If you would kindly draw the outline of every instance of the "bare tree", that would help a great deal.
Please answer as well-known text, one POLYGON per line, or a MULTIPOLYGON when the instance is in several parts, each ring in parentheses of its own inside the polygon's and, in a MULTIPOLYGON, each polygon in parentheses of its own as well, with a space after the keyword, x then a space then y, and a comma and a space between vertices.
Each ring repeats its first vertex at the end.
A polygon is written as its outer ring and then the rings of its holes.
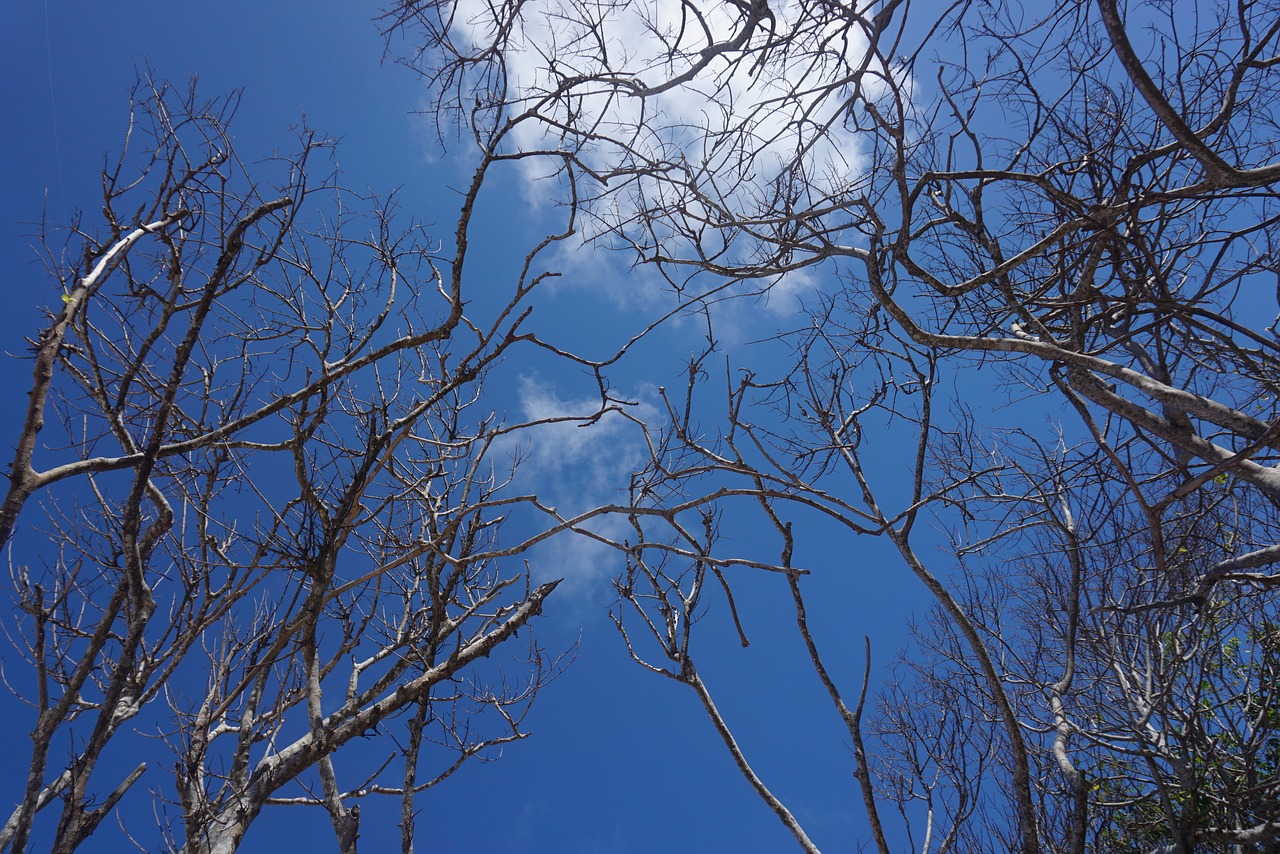
POLYGON ((876 847, 895 851, 885 807, 895 806, 920 850, 1276 850, 1272 677, 1277 559, 1277 345, 1275 327, 1280 165, 1280 8, 1264 0, 1196 5, 1113 1, 1050 4, 1038 12, 1005 2, 910 3, 744 2, 488 4, 427 0, 396 5, 383 22, 422 46, 406 60, 432 82, 442 115, 469 115, 481 128, 517 123, 508 152, 556 152, 562 185, 602 242, 628 247, 714 320, 714 302, 731 294, 766 293, 803 275, 821 282, 806 293, 809 319, 753 364, 750 351, 694 358, 686 391, 668 396, 669 423, 651 426, 652 464, 635 478, 617 618, 635 658, 695 691, 744 776, 807 851, 815 843, 754 770, 694 666, 693 624, 715 588, 740 633, 733 574, 763 569, 786 583, 815 674, 847 727, 876 847), (832 679, 804 608, 805 532, 820 517, 857 537, 885 537, 938 604, 938 619, 921 630, 923 660, 899 673, 938 716, 937 737, 923 739, 892 686, 871 733, 867 693, 832 679), (717 537, 721 525, 749 517, 777 533, 771 555, 727 554, 717 537), (952 532, 954 567, 925 560, 922 518, 952 532), (907 435, 912 449, 891 477, 871 463, 907 435), (1049 412, 1059 421, 1039 435, 1026 426, 1049 412))
POLYGON ((520 554, 562 526, 509 486, 514 462, 499 440, 526 425, 501 422, 482 397, 484 378, 513 346, 539 346, 525 325, 541 252, 572 231, 572 222, 529 252, 521 278, 473 302, 465 266, 474 205, 500 155, 498 138, 479 139, 478 168, 462 193, 454 235, 446 251, 417 225, 399 226, 394 198, 367 198, 342 189, 326 158, 333 144, 304 127, 295 153, 249 168, 236 154, 228 129, 238 97, 202 100, 192 91, 146 81, 138 86, 124 153, 103 173, 101 215, 85 215, 65 232, 65 247, 45 242, 62 295, 33 345, 34 378, 0 515, 21 615, 8 631, 28 670, 7 666, 5 678, 30 709, 31 763, 3 783, 16 807, 0 829, 0 849, 75 851, 117 810, 123 832, 141 847, 197 853, 234 851, 265 807, 313 807, 328 814, 340 851, 356 851, 362 799, 381 795, 399 800, 402 851, 414 848, 416 797, 471 760, 522 738, 529 705, 561 665, 521 631, 538 615, 558 582, 534 585, 520 554), (122 805, 155 792, 154 812, 122 805), (528 507, 520 528, 502 525, 528 507))

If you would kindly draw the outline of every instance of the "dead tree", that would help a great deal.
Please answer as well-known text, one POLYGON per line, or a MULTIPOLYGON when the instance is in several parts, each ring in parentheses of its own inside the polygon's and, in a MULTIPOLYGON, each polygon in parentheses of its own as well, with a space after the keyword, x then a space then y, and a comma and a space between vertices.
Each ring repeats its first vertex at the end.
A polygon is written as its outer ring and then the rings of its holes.
POLYGON ((327 160, 332 144, 308 129, 299 132, 296 153, 251 167, 239 159, 228 130, 238 97, 201 100, 195 92, 148 81, 138 86, 124 152, 103 174, 100 214, 86 214, 65 232, 65 249, 47 234, 54 307, 33 345, 34 382, 20 423, 0 523, 20 614, 9 635, 28 670, 6 666, 5 677, 30 710, 31 762, 4 782, 13 810, 0 830, 0 849, 74 851, 125 801, 156 792, 157 804, 119 815, 124 831, 141 846, 193 853, 234 851, 264 808, 326 812, 341 851, 356 851, 361 803, 372 796, 399 799, 402 851, 413 851, 415 798, 470 760, 525 736, 523 717, 558 666, 525 631, 557 584, 533 584, 520 553, 563 526, 509 486, 513 462, 493 444, 524 425, 500 422, 483 397, 483 381, 513 347, 539 346, 526 324, 540 253, 573 227, 535 247, 505 293, 488 280, 485 306, 472 305, 467 262, 473 207, 500 156, 500 138, 477 139, 477 164, 446 250, 419 225, 403 226, 393 198, 367 198, 345 190, 327 160), (356 739, 362 761, 336 764, 356 739), (502 522, 528 508, 517 534, 502 522))
POLYGON ((735 624, 734 574, 771 571, 788 587, 813 668, 856 746, 857 776, 878 849, 894 850, 881 806, 917 796, 926 766, 957 782, 929 818, 947 816, 924 848, 989 844, 996 850, 1271 850, 1280 840, 1273 799, 1271 649, 1280 544, 1273 518, 1280 494, 1275 283, 1280 171, 1280 17, 1273 2, 1199 5, 1194 16, 1170 4, 1098 0, 1029 11, 1014 3, 767 3, 474 4, 428 0, 398 5, 382 20, 422 46, 408 60, 432 82, 441 112, 521 120, 509 151, 555 151, 565 165, 562 184, 598 237, 660 271, 679 294, 707 305, 736 293, 777 294, 805 276, 808 322, 793 324, 784 368, 776 367, 780 346, 693 359, 687 391, 669 395, 669 424, 652 426, 653 461, 636 479, 618 616, 637 659, 694 689, 749 782, 807 850, 815 844, 752 769, 693 666, 692 616, 714 588, 735 624), (940 614, 926 657, 972 688, 977 703, 957 706, 942 684, 925 685, 944 728, 960 739, 943 750, 913 742, 891 694, 876 727, 887 746, 867 745, 867 689, 836 684, 808 627, 803 594, 806 520, 821 517, 843 526, 849 538, 885 537, 936 601, 940 614), (726 554, 715 531, 747 515, 776 531, 775 554, 726 554), (922 518, 953 532, 959 578, 930 565, 918 548, 922 518), (1017 573, 1021 601, 991 594, 992 569, 1017 573), (867 466, 888 448, 904 457, 892 483, 867 466), (1008 418, 1033 423, 1056 411, 1060 424, 1010 439, 1008 418), (1003 805, 972 808, 978 787, 1003 805), (1032 596, 1042 624, 1028 633, 1032 596), (925 765, 901 761, 932 750, 925 765))

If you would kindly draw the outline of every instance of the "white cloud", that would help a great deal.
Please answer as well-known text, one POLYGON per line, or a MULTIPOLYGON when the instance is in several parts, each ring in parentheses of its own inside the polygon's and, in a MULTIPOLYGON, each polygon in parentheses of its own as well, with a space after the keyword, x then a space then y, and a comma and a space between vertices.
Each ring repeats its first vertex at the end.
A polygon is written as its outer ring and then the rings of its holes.
MULTIPOLYGON (((757 49, 775 32, 788 38, 774 43, 764 63, 735 51, 724 51, 689 80, 664 90, 661 85, 691 71, 713 46, 720 46, 740 33, 747 4, 705 3, 696 19, 685 4, 655 0, 604 3, 599 0, 550 0, 522 4, 516 22, 495 21, 506 5, 479 0, 459 0, 454 35, 470 49, 491 43, 495 32, 507 33, 503 54, 511 116, 523 109, 536 109, 542 120, 520 122, 513 133, 515 147, 525 151, 573 148, 590 167, 628 187, 625 195, 604 187, 594 211, 604 225, 625 224, 639 204, 672 211, 677 219, 705 217, 711 234, 719 217, 700 199, 713 199, 743 218, 779 210, 778 178, 798 163, 810 199, 839 198, 867 165, 862 143, 841 121, 854 83, 871 80, 854 73, 867 47, 862 31, 834 14, 819 22, 799 0, 771 4, 773 19, 757 25, 750 44, 757 49), (668 163, 681 179, 669 182, 627 180, 631 166, 668 163), (630 80, 653 91, 637 97, 630 80)), ((529 197, 542 197, 551 185, 537 181, 554 166, 551 160, 522 160, 529 197)), ((674 232, 659 237, 679 241, 682 237, 674 232)))
MULTIPOLYGON (((511 436, 506 446, 497 450, 515 455, 520 461, 516 471, 516 488, 536 493, 544 503, 553 506, 565 519, 608 503, 624 502, 630 474, 645 464, 648 452, 642 431, 634 420, 655 421, 659 413, 648 390, 633 398, 642 401, 626 409, 631 418, 613 411, 591 421, 600 408, 598 397, 565 398, 546 380, 524 375, 516 392, 522 422, 540 422, 511 436)), ((615 572, 620 562, 616 550, 584 536, 558 536, 537 547, 529 557, 537 579, 565 578, 571 586, 588 595, 615 572)), ((619 516, 594 519, 587 527, 599 535, 619 540, 627 533, 627 522, 619 516)))
MULTIPOLYGON (((559 481, 571 481, 574 494, 593 496, 577 503, 598 503, 594 497, 625 484, 625 476, 644 462, 646 452, 638 426, 621 412, 609 412, 591 422, 601 405, 598 398, 565 399, 548 381, 525 375, 521 379, 517 394, 522 422, 544 422, 520 434, 524 448, 522 464, 527 472, 540 480, 563 486, 559 481)), ((631 416, 641 421, 657 414, 651 403, 642 403, 626 408, 631 416)))

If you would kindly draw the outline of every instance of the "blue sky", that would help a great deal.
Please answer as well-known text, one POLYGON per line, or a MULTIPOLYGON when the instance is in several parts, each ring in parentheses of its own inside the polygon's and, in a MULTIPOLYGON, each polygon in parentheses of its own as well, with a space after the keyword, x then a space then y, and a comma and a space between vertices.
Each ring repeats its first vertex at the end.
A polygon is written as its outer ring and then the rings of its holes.
MULTIPOLYGON (((289 127, 301 120, 341 140, 338 159, 349 187, 399 190, 405 211, 447 233, 456 214, 458 171, 467 151, 441 152, 416 109, 422 102, 416 77, 386 62, 369 4, 320 0, 277 2, 77 4, 37 1, 0 5, 0 229, 6 311, 0 317, 0 350, 7 354, 5 400, 25 393, 24 343, 59 293, 32 249, 38 221, 66 222, 76 208, 93 208, 102 156, 117 149, 126 122, 128 90, 140 68, 179 82, 196 73, 206 96, 243 86, 246 94, 235 125, 241 155, 250 160, 289 144, 289 127)), ((509 748, 499 763, 474 764, 420 800, 422 850, 449 852, 764 852, 790 849, 791 838, 740 778, 690 691, 632 666, 608 618, 610 557, 559 543, 534 556, 540 571, 554 574, 557 561, 573 579, 537 629, 548 649, 565 649, 580 639, 578 660, 543 693, 531 719, 532 737, 509 748)), ((743 576, 738 591, 753 645, 742 651, 728 627, 713 620, 704 628, 703 673, 757 769, 826 851, 855 851, 865 822, 853 782, 851 749, 817 682, 802 664, 781 578, 743 576)), ((800 562, 821 569, 809 582, 813 616, 835 658, 837 675, 852 693, 860 679, 861 635, 873 634, 879 679, 909 617, 924 614, 916 585, 881 544, 855 544, 830 531, 807 542, 800 562)), ((615 261, 577 263, 539 308, 542 325, 576 346, 605 348, 618 331, 636 328, 652 307, 615 261)), ((509 254, 537 238, 545 211, 526 198, 514 173, 481 200, 484 250, 473 276, 509 276, 520 256, 509 254)), ((683 364, 698 346, 695 324, 677 323, 645 345, 620 369, 619 383, 652 405, 657 384, 678 385, 683 364)), ((573 401, 589 391, 581 376, 532 363, 507 367, 491 388, 513 412, 548 400, 573 401)), ((320 810, 270 809, 252 829, 243 850, 256 851, 313 839, 319 851, 333 844, 327 820, 320 810)), ((569 493, 593 474, 584 466, 600 443, 621 441, 604 430, 583 442, 572 469, 557 471, 549 454, 527 474, 553 493, 569 493)), ((30 723, 8 693, 0 693, 0 713, 12 722, 0 748, 0 767, 21 768, 30 723)), ((363 850, 390 850, 397 840, 393 802, 381 808, 365 805, 363 850)), ((786 305, 744 314, 741 340, 768 334, 789 320, 786 305)), ((106 824, 90 849, 117 850, 118 830, 106 824)), ((147 784, 159 789, 169 782, 161 761, 147 784)), ((147 821, 149 805, 142 805, 128 820, 147 821)), ((730 528, 747 548, 753 533, 730 528)), ((16 798, 16 789, 3 787, 0 804, 16 798)), ((19 427, 11 408, 10 434, 19 427)))

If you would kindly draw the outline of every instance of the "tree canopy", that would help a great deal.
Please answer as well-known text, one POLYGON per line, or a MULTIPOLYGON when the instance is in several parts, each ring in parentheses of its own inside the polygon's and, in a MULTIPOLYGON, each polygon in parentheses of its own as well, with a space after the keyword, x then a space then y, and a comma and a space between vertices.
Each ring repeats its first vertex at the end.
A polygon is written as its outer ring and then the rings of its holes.
POLYGON ((69 240, 72 252, 50 251, 62 302, 32 346, 35 371, 0 518, 0 536, 42 556, 14 571, 15 646, 24 653, 35 750, 0 845, 75 850, 131 791, 146 765, 104 781, 99 760, 108 744, 132 738, 140 716, 164 722, 173 767, 164 845, 183 851, 233 851, 262 808, 305 803, 324 809, 341 851, 355 851, 364 797, 399 797, 401 849, 413 849, 415 797, 489 749, 522 738, 525 710, 561 665, 521 631, 564 596, 523 562, 548 537, 584 538, 615 567, 610 615, 633 662, 691 693, 746 783, 804 851, 822 842, 758 764, 709 674, 766 621, 793 630, 813 692, 839 722, 868 836, 846 842, 888 851, 1270 851, 1280 847, 1280 501, 1277 318, 1280 314, 1280 8, 1274 3, 1016 3, 616 2, 409 0, 378 13, 390 56, 421 76, 436 142, 464 156, 457 221, 428 231, 387 197, 351 192, 326 160, 331 143, 303 127, 292 155, 246 166, 227 129, 233 102, 147 82, 138 91, 126 154, 105 170, 100 211, 46 237, 69 240), (637 439, 633 469, 581 506, 558 505, 520 479, 512 441, 539 442, 539 428, 626 422, 637 439), (569 346, 533 307, 574 256, 588 252, 661 287, 604 346, 569 346), (893 666, 858 626, 834 621, 813 592, 829 574, 871 597, 882 573, 910 575, 931 605, 893 666), (546 230, 518 254, 518 275, 496 288, 475 274, 475 207, 501 167, 519 174, 546 230), (595 391, 586 410, 505 417, 485 379, 521 353, 556 361, 595 391), (639 346, 675 325, 693 355, 642 402, 619 388, 639 346), (733 307, 786 300, 798 307, 755 345, 734 340, 733 307), (340 778, 332 757, 372 736, 392 746, 340 778), (524 662, 518 679, 485 662, 493 653, 524 662), (869 542, 886 542, 896 557, 857 559, 869 542), (834 541, 847 563, 823 563, 834 541))

